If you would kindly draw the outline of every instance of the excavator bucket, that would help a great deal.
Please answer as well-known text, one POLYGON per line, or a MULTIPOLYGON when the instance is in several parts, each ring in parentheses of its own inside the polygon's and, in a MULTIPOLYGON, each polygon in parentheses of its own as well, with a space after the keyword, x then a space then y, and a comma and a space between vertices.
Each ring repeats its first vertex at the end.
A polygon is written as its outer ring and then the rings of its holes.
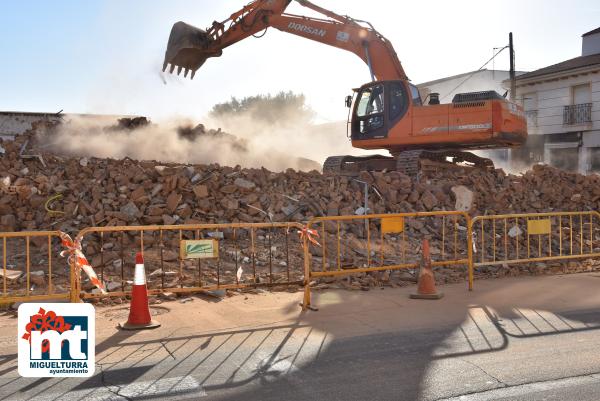
POLYGON ((180 21, 173 25, 169 38, 163 65, 164 72, 170 64, 170 73, 173 73, 176 67, 178 76, 184 70, 184 78, 191 72, 191 79, 193 79, 195 73, 204 63, 210 57, 220 57, 223 51, 211 49, 212 38, 205 31, 180 21))

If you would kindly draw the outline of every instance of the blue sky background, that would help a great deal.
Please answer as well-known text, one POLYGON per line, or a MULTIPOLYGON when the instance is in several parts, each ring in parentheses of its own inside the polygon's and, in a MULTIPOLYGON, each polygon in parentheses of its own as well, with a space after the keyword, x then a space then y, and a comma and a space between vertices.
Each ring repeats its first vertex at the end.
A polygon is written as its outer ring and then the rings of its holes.
MULTIPOLYGON (((209 60, 192 81, 167 75, 165 84, 159 73, 170 28, 179 19, 203 28, 216 19, 222 20, 245 4, 245 0, 213 1, 205 0, 173 1, 143 0, 117 1, 34 0, 28 1, 3 1, 0 6, 0 110, 55 111, 147 115, 156 119, 187 116, 200 120, 213 104, 230 98, 286 90, 304 92, 321 121, 343 120, 346 116, 343 99, 350 89, 369 80, 367 68, 353 55, 270 29, 263 39, 252 38, 225 50, 223 57, 209 60)), ((492 48, 506 44, 508 31, 514 31, 518 70, 533 70, 580 55, 582 34, 600 26, 600 1, 577 0, 573 1, 511 0, 499 2, 461 0, 451 1, 410 1, 314 0, 321 6, 371 22, 392 41, 409 77, 417 83, 477 69, 492 53, 492 48)), ((508 55, 496 61, 496 68, 507 68, 508 55)), ((303 8, 293 3, 289 12, 304 13, 303 8)))

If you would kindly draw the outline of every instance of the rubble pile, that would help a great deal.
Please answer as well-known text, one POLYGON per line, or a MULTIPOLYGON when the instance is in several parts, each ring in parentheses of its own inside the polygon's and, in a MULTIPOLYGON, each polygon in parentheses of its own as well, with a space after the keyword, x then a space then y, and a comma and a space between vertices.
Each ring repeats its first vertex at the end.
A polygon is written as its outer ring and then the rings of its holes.
POLYGON ((116 125, 109 127, 109 129, 113 131, 128 130, 133 130, 144 127, 150 125, 150 121, 145 117, 141 116, 139 117, 126 117, 118 119, 116 125))
MULTIPOLYGON (((500 169, 490 171, 456 168, 429 172, 415 180, 399 172, 362 172, 357 178, 325 175, 317 171, 305 172, 290 170, 279 173, 261 169, 208 165, 175 164, 146 161, 67 157, 42 152, 37 158, 23 158, 23 145, 32 138, 29 134, 0 144, 4 151, 0 158, 0 231, 15 231, 57 229, 73 234, 86 227, 93 226, 289 221, 304 222, 314 216, 447 210, 464 210, 473 215, 531 212, 600 210, 600 175, 583 176, 538 164, 522 175, 507 174, 500 169), (367 210, 364 204, 364 186, 363 181, 369 184, 367 210)), ((348 279, 324 279, 320 286, 338 285, 356 290, 384 283, 404 283, 414 281, 414 271, 403 272, 364 274, 348 279)), ((84 250, 95 266, 107 266, 105 281, 116 280, 121 274, 120 241, 114 240, 108 248, 90 243, 84 250)), ((494 277, 529 272, 536 275, 542 266, 557 272, 596 269, 596 263, 521 267, 502 266, 478 269, 478 277, 494 277)), ((234 282, 239 261, 245 258, 246 269, 242 281, 268 280, 274 274, 272 270, 259 272, 259 279, 247 277, 250 253, 223 257, 223 277, 234 282)), ((438 225, 407 222, 407 232, 413 241, 404 245, 418 258, 418 239, 439 231, 438 225)), ((158 274, 159 263, 149 269, 149 280, 164 283, 165 277, 180 268, 175 254, 158 274)), ((197 266, 188 261, 183 264, 191 273, 167 279, 167 284, 190 285, 201 280, 197 266)), ((439 282, 464 281, 465 269, 437 268, 439 282)), ((287 258, 296 270, 291 273, 293 280, 302 280, 301 249, 295 246, 287 258)), ((358 224, 346 229, 350 238, 365 238, 364 226, 358 224)), ((208 135, 203 126, 182 130, 182 136, 208 135)), ((351 247, 348 264, 363 263, 358 247, 351 247)), ((276 263, 276 282, 286 275, 283 262, 276 263)), ((261 238, 281 242, 284 236, 281 232, 271 239, 268 232, 260 232, 261 238)), ((315 263, 320 263, 323 257, 317 247, 311 247, 315 263)), ((274 255, 261 251, 263 268, 274 255)), ((278 257, 283 260, 283 245, 278 245, 278 257)), ((144 124, 139 122, 124 122, 123 126, 144 124)), ((212 273, 205 280, 214 281, 216 276, 212 273)), ((135 240, 125 237, 125 246, 135 240)), ((334 264, 334 260, 326 260, 324 265, 334 264)), ((375 226, 372 239, 379 235, 375 226)), ((114 288, 122 288, 120 279, 114 288)), ((209 135, 224 135, 218 131, 209 135)))
POLYGON ((527 212, 600 210, 600 175, 583 176, 538 164, 521 176, 506 174, 502 170, 450 169, 413 179, 399 172, 362 172, 356 180, 351 177, 326 176, 316 171, 308 172, 288 171, 276 173, 267 170, 211 165, 162 164, 154 161, 145 161, 63 157, 44 153, 41 159, 20 158, 21 148, 27 137, 23 137, 2 143, 5 153, 0 159, 0 216, 0 231, 13 231, 55 228, 72 231, 86 226, 231 222, 304 221, 315 215, 349 215, 364 213, 364 186, 358 180, 369 183, 368 209, 370 213, 385 213, 442 210, 453 210, 458 206, 474 215, 527 212), (63 197, 52 205, 54 213, 49 213, 44 207, 47 199, 59 193, 63 197))
POLYGON ((180 138, 186 139, 192 142, 197 140, 199 138, 210 138, 217 139, 221 142, 228 145, 232 150, 244 153, 248 151, 247 141, 236 137, 236 136, 223 132, 220 128, 216 129, 206 129, 202 123, 195 126, 187 125, 178 127, 177 132, 180 138))

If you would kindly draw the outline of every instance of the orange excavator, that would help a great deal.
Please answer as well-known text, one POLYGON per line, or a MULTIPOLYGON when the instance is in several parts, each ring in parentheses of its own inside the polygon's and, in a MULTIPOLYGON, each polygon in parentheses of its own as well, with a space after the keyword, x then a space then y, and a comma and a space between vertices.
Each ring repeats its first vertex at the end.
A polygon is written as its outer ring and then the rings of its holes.
POLYGON ((493 169, 491 160, 477 156, 465 150, 508 148, 524 143, 527 136, 526 121, 522 107, 507 100, 494 91, 474 92, 457 94, 449 104, 440 104, 438 94, 431 94, 427 105, 423 104, 417 87, 410 83, 391 43, 368 22, 337 14, 305 0, 294 0, 301 5, 321 14, 326 18, 316 18, 285 13, 286 9, 293 0, 254 0, 222 22, 215 21, 206 31, 182 22, 175 23, 169 37, 163 68, 192 78, 208 58, 221 56, 223 49, 244 39, 261 33, 270 27, 354 53, 366 63, 373 79, 354 91, 354 96, 346 97, 346 105, 352 109, 349 115, 349 134, 353 147, 364 149, 387 149, 392 156, 334 156, 327 158, 322 169, 324 173, 354 173, 361 171, 399 170, 413 177, 427 165, 452 163, 493 169))

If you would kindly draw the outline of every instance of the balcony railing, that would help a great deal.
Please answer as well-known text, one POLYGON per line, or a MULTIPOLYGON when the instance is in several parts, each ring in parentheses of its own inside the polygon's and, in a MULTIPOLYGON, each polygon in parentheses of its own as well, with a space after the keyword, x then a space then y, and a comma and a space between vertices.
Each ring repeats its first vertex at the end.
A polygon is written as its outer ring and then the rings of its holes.
POLYGON ((573 125, 591 123, 591 113, 592 103, 582 103, 584 104, 579 104, 564 106, 563 113, 563 125, 573 125))

